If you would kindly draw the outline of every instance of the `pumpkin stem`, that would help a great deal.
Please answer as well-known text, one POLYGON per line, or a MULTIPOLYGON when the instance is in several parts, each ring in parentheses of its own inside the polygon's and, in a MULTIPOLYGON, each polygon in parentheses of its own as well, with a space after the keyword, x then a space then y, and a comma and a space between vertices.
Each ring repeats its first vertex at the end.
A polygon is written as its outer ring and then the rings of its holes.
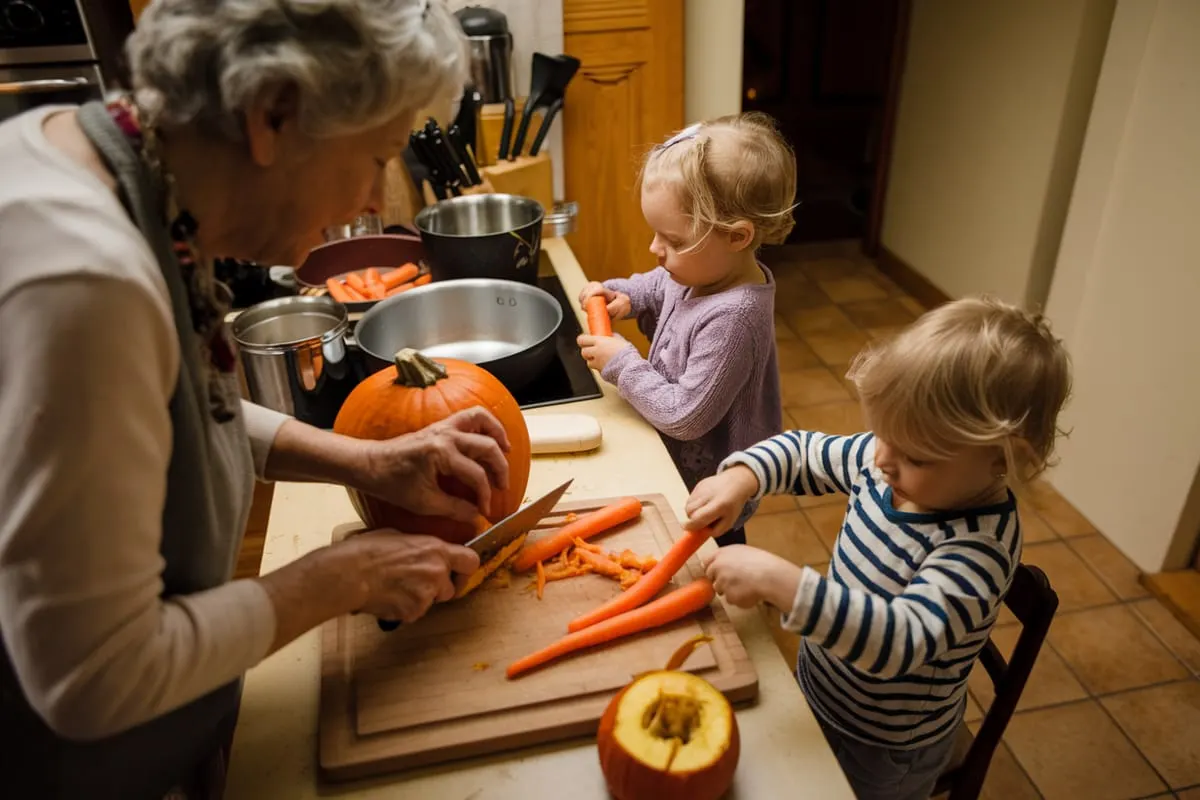
POLYGON ((675 651, 665 666, 665 670, 670 671, 678 670, 686 661, 695 650, 702 644, 713 641, 713 636, 706 634, 697 634, 688 640, 675 651))
POLYGON ((403 348, 395 354, 394 359, 397 375, 396 384, 412 388, 428 388, 449 375, 444 366, 412 348, 403 348))

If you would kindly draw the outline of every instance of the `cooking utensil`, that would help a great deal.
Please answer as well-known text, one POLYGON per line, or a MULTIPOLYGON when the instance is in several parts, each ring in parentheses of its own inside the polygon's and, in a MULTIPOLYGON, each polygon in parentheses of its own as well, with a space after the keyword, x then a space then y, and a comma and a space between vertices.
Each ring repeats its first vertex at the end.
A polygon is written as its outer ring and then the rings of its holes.
POLYGON ((498 161, 507 159, 509 156, 515 111, 515 105, 511 96, 504 99, 504 113, 497 159, 498 161))
POLYGON ((492 373, 511 391, 516 391, 541 375, 556 355, 556 333, 563 320, 563 308, 551 294, 537 287, 513 281, 489 279, 465 279, 431 283, 375 303, 356 324, 355 339, 372 372, 392 365, 395 352, 409 346, 431 357, 455 358, 472 362, 492 373))
MULTIPOLYGON (((509 159, 513 159, 521 154, 533 113, 538 109, 546 110, 552 107, 555 101, 562 99, 568 85, 580 67, 581 61, 569 55, 550 56, 542 53, 533 53, 532 72, 530 92, 523 110, 521 124, 509 159)), ((542 127, 548 127, 549 119, 543 118, 542 127)))
POLYGON ((454 124, 446 131, 446 140, 454 155, 466 175, 468 186, 477 186, 483 182, 474 159, 473 151, 467 144, 458 125, 454 124))
MULTIPOLYGON (((501 549, 532 529, 553 510, 565 492, 573 482, 573 477, 539 498, 523 506, 465 544, 478 554, 481 567, 497 554, 501 549)), ((381 630, 390 631, 399 627, 401 623, 397 621, 378 619, 378 625, 381 630)))
POLYGON ((347 359, 348 312, 345 306, 327 297, 291 296, 262 302, 240 313, 231 324, 231 333, 239 346, 239 357, 250 398, 254 402, 322 428, 330 428, 341 405, 359 380, 347 359))
POLYGON ((449 185, 459 190, 466 185, 466 176, 457 157, 448 144, 445 135, 435 120, 431 118, 426 122, 426 132, 429 137, 431 147, 447 177, 449 185))
POLYGON ((476 87, 469 84, 460 103, 459 111, 452 123, 451 128, 457 127, 461 132, 461 140, 456 142, 461 152, 466 150, 466 146, 470 146, 472 155, 476 146, 479 122, 480 109, 483 103, 482 96, 476 87))
POLYGON ((439 200, 453 196, 457 196, 452 187, 452 175, 449 174, 441 156, 434 147, 427 131, 422 130, 417 132, 410 137, 410 143, 414 148, 422 162, 430 172, 430 183, 435 196, 439 200))
MULTIPOLYGON (((352 237, 326 243, 311 250, 305 259, 295 271, 295 278, 300 290, 323 289, 328 278, 342 276, 347 273, 373 267, 382 269, 396 267, 409 263, 422 264, 426 257, 426 250, 419 236, 382 234, 352 237)), ((344 304, 350 312, 365 311, 379 301, 365 301, 344 304)))
POLYGON ((545 139, 550 130, 550 126, 554 118, 561 109, 563 105, 563 100, 561 97, 554 100, 545 113, 541 124, 530 148, 529 155, 532 157, 538 155, 545 139))
POLYGON ((505 194, 482 194, 454 198, 427 206, 415 216, 414 225, 419 231, 434 282, 463 278, 494 278, 519 281, 532 285, 536 283, 544 211, 538 202, 529 198, 505 194))

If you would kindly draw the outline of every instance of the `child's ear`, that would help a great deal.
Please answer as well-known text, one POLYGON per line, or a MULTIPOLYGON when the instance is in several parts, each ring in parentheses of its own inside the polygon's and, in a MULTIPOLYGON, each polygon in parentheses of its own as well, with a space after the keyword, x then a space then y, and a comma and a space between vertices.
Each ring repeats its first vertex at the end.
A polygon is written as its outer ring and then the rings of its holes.
POLYGON ((754 240, 755 232, 755 227, 752 222, 745 220, 739 220, 730 227, 728 231, 728 235, 732 251, 739 252, 749 247, 754 240))

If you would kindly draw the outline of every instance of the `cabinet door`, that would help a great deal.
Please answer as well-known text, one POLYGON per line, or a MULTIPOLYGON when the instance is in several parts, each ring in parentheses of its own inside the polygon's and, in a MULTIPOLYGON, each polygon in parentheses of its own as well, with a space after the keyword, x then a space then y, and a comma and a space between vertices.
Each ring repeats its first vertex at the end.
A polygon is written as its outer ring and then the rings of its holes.
MULTIPOLYGON (((564 105, 564 172, 566 197, 579 203, 578 231, 567 238, 589 279, 600 280, 653 269, 655 260, 648 250, 651 234, 643 219, 634 186, 642 157, 651 146, 684 125, 684 0, 563 0, 564 50, 582 61, 581 68, 569 87, 564 105)), ((618 331, 643 346, 631 322, 617 324, 618 331)))

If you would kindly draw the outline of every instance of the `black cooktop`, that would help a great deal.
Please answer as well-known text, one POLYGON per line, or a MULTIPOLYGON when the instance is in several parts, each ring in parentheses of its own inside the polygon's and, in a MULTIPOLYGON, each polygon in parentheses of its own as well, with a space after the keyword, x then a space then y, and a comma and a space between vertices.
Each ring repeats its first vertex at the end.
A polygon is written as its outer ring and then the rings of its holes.
POLYGON ((527 409, 598 398, 602 393, 591 370, 580 354, 576 339, 582 332, 579 322, 558 278, 552 275, 538 277, 538 286, 551 294, 559 303, 563 310, 563 321, 556 334, 556 357, 541 375, 514 395, 521 407, 527 409))

